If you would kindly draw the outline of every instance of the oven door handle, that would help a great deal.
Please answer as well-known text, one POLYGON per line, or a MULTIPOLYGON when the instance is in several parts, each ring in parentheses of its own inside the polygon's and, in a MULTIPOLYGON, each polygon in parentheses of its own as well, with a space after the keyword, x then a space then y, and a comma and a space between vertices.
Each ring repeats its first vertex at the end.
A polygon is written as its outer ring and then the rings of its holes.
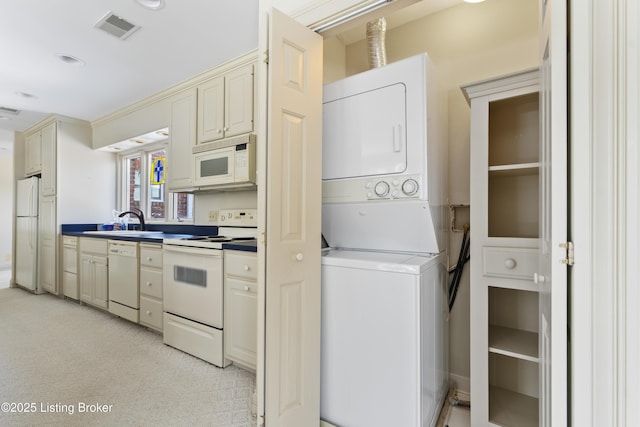
POLYGON ((221 257, 222 255, 222 250, 218 249, 208 248, 199 248, 175 245, 171 245, 163 244, 163 251, 168 252, 180 253, 185 254, 193 254, 202 256, 221 257))

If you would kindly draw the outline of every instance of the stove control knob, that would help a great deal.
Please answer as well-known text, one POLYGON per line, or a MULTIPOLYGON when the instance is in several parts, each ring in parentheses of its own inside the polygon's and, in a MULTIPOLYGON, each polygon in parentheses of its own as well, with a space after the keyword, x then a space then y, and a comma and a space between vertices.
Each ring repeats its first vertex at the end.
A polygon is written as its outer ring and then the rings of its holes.
POLYGON ((370 182, 366 182, 365 187, 367 189, 371 189, 373 186, 374 185, 370 182))
POLYGON ((402 183, 402 190, 405 195, 410 196, 416 195, 419 189, 419 185, 418 182, 414 179, 408 179, 402 183))
POLYGON ((379 197, 384 197, 388 195, 390 190, 390 187, 388 183, 384 181, 379 181, 375 186, 374 190, 375 194, 379 197))

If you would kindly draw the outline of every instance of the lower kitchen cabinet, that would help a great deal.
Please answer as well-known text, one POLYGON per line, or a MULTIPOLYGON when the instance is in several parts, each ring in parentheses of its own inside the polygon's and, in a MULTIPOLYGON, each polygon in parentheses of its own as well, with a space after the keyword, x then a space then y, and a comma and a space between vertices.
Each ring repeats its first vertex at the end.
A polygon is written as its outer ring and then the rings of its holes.
POLYGON ((163 295, 162 291, 163 281, 163 276, 162 245, 154 244, 140 243, 140 265, 139 269, 140 287, 140 324, 159 331, 163 331, 163 295))
POLYGON ((224 341, 225 357, 231 360, 236 364, 255 371, 256 367, 257 341, 257 259, 254 253, 238 251, 225 251, 224 258, 224 341))
POLYGON ((108 241, 105 239, 99 239, 82 237, 79 239, 80 263, 80 300, 88 304, 104 309, 108 309, 108 241))
POLYGON ((62 263, 62 289, 64 296, 75 300, 79 300, 78 269, 78 254, 77 250, 78 244, 78 237, 74 236, 63 236, 62 263))

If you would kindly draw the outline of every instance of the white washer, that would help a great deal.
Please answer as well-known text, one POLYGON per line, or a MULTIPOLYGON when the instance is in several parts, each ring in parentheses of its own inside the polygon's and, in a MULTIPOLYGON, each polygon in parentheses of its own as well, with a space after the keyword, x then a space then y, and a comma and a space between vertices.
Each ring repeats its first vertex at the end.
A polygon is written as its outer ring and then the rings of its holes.
POLYGON ((448 317, 446 285, 447 272, 445 255, 419 256, 405 254, 339 250, 331 249, 322 255, 322 338, 321 361, 321 419, 338 426, 361 427, 415 426, 420 427, 435 426, 448 386, 448 317))

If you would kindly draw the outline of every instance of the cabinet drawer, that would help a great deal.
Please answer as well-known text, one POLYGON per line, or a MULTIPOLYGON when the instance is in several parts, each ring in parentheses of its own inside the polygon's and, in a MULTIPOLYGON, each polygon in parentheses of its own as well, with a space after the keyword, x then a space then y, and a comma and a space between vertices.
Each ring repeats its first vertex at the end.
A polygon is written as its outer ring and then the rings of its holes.
POLYGON ((257 280, 257 257, 254 255, 247 255, 236 252, 225 251, 225 274, 242 277, 257 280))
POLYGON ((158 268, 162 269, 162 251, 161 247, 140 246, 140 264, 146 266, 158 268))
POLYGON ((167 313, 164 313, 163 320, 163 342, 166 344, 209 362, 217 366, 222 367, 228 366, 230 362, 224 357, 223 350, 223 331, 167 313))
POLYGON ((163 278, 162 270, 153 269, 142 267, 140 269, 140 295, 146 295, 157 298, 162 298, 162 294, 163 278))
POLYGON ((106 256, 108 253, 108 239, 92 238, 80 238, 80 252, 101 254, 106 256))
POLYGON ((148 298, 144 296, 140 296, 140 323, 147 325, 159 330, 162 330, 163 324, 163 317, 162 302, 148 298))
POLYGON ((75 249, 77 247, 77 243, 78 237, 74 236, 63 235, 63 246, 67 246, 72 247, 75 249))
POLYGON ((483 267, 485 276, 501 277, 508 278, 529 280, 533 280, 533 274, 537 271, 538 261, 538 250, 534 248, 514 248, 492 247, 485 247, 483 250, 483 267))

